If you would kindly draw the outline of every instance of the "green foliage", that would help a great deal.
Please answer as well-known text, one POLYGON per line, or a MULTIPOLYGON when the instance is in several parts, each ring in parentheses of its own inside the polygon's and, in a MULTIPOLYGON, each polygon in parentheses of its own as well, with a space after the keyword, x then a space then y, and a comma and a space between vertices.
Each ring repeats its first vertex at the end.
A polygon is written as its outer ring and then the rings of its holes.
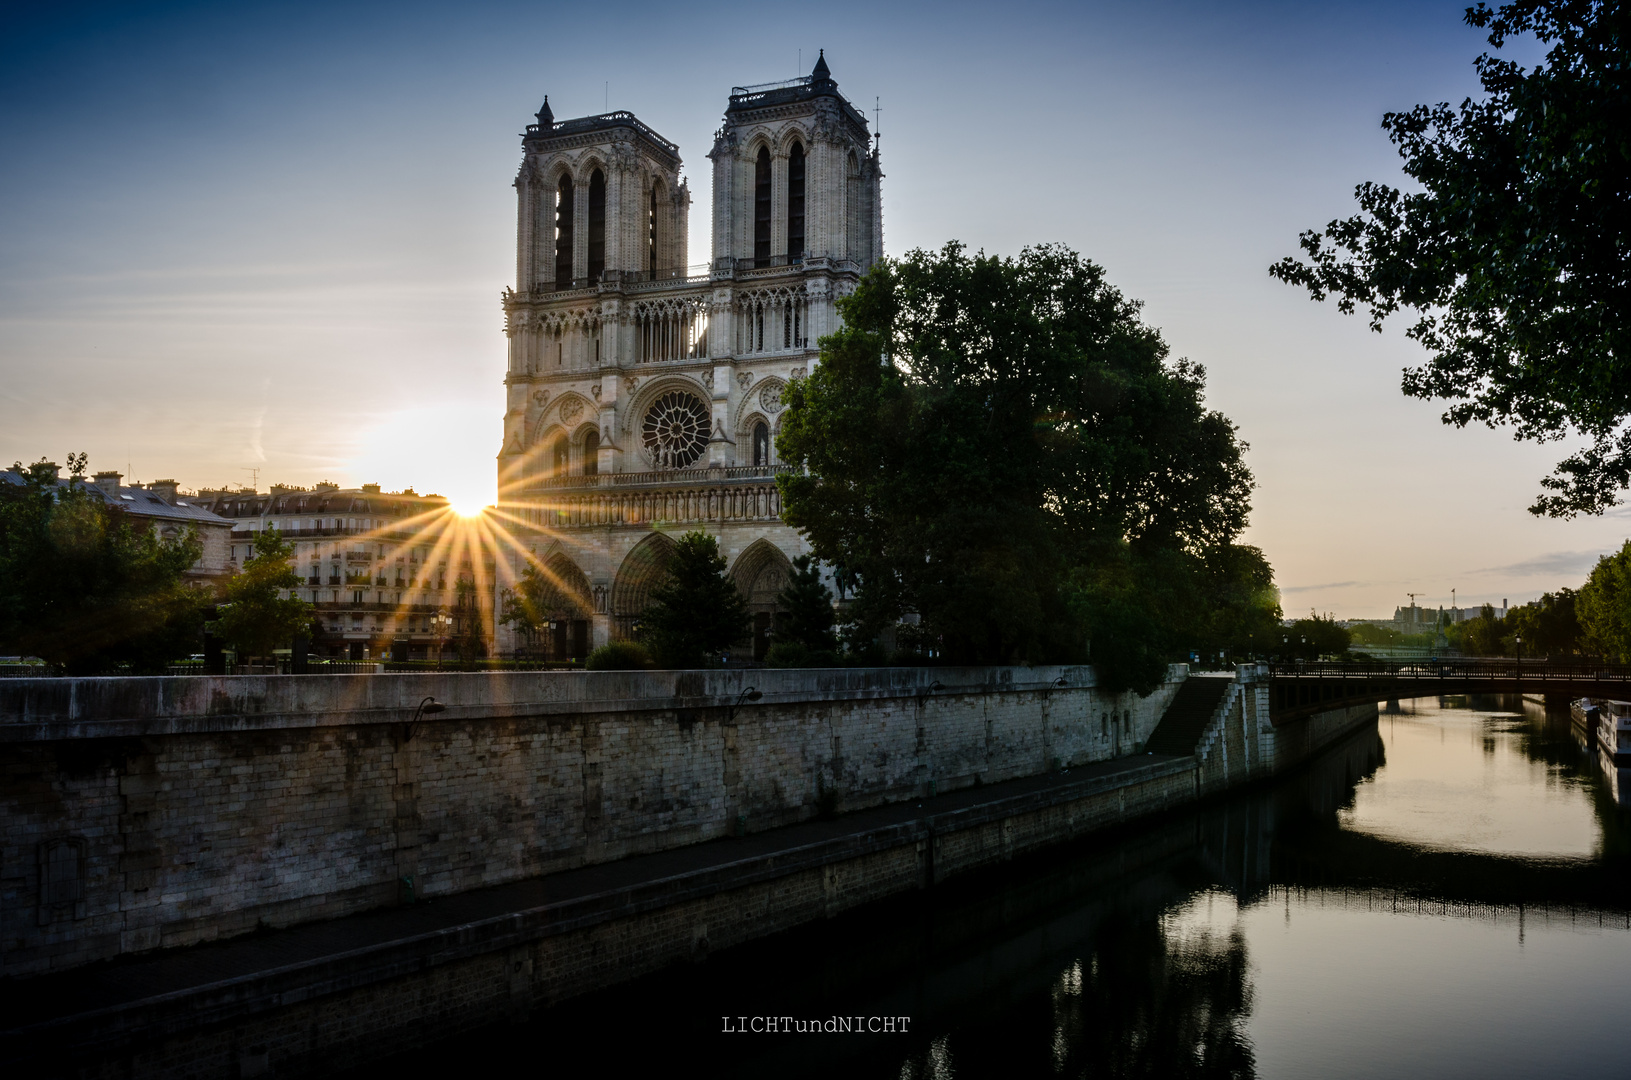
POLYGON ((653 667, 652 658, 644 646, 635 641, 616 640, 601 646, 591 652, 584 665, 587 670, 641 670, 653 667))
POLYGON ((1281 642, 1277 653, 1286 657, 1309 660, 1325 658, 1341 659, 1348 650, 1351 642, 1349 631, 1337 623, 1331 615, 1321 616, 1312 610, 1308 618, 1297 620, 1279 631, 1281 642))
POLYGON ((1582 630, 1576 615, 1577 592, 1564 588, 1555 593, 1546 593, 1538 601, 1509 610, 1506 620, 1509 635, 1523 640, 1513 642, 1513 653, 1524 656, 1561 657, 1579 652, 1582 645, 1582 630))
POLYGON ((1290 257, 1270 268, 1275 277, 1307 288, 1317 301, 1334 294, 1344 314, 1366 305, 1373 330, 1402 307, 1420 314, 1407 333, 1434 354, 1426 366, 1406 371, 1402 387, 1409 396, 1453 402, 1442 419, 1455 426, 1513 424, 1517 438, 1544 441, 1579 432, 1592 445, 1559 463, 1530 512, 1565 517, 1612 507, 1631 480, 1631 396, 1631 340, 1628 335, 1626 212, 1631 161, 1631 107, 1623 6, 1566 0, 1522 0, 1492 10, 1481 4, 1466 11, 1467 23, 1489 30, 1489 44, 1499 50, 1507 38, 1528 32, 1551 47, 1543 63, 1529 69, 1484 53, 1475 63, 1486 94, 1453 110, 1447 103, 1385 115, 1382 123, 1421 190, 1411 194, 1370 182, 1355 189, 1362 214, 1301 234, 1306 263, 1290 257))
POLYGON ((178 541, 159 540, 143 523, 104 501, 84 485, 85 455, 70 455, 73 474, 69 484, 59 487, 47 462, 13 468, 24 477, 24 485, 0 484, 0 652, 35 656, 70 675, 97 674, 122 665, 137 673, 162 673, 167 663, 196 651, 202 626, 204 598, 186 586, 182 575, 198 559, 201 547, 193 531, 178 541))
POLYGON ((272 529, 260 533, 255 540, 255 555, 226 583, 215 632, 243 657, 268 657, 278 648, 287 647, 311 625, 315 608, 292 593, 301 581, 291 562, 293 545, 282 538, 280 531, 272 529))
POLYGON ((518 630, 537 634, 544 630, 553 615, 565 615, 570 618, 586 618, 590 613, 589 606, 580 595, 566 587, 545 569, 530 564, 525 567, 515 589, 505 589, 502 595, 500 621, 518 630))
POLYGON ((1461 651, 1464 655, 1493 657, 1507 655, 1507 647, 1510 640, 1504 618, 1496 618, 1492 605, 1485 604, 1478 615, 1453 626, 1447 633, 1450 643, 1461 651))
POLYGON ((455 615, 456 621, 454 643, 456 656, 461 665, 470 665, 485 657, 486 647, 482 629, 483 618, 479 592, 474 582, 463 576, 455 581, 455 615))
POLYGON ((1352 644, 1364 646, 1396 647, 1404 644, 1406 635, 1393 628, 1366 623, 1358 623, 1348 628, 1352 644))
POLYGON ((953 663, 1078 661, 1086 657, 1089 637, 1106 686, 1142 684, 1186 638, 1237 633, 1275 607, 1254 575, 1267 565, 1232 543, 1246 524, 1251 478, 1232 424, 1203 403, 1204 371, 1184 360, 1172 361, 1158 332, 1138 320, 1139 306, 1106 283, 1102 269, 1059 245, 1027 248, 1016 259, 970 255, 954 242, 938 253, 917 251, 877 266, 841 304, 843 328, 822 341, 822 364, 783 393, 788 407, 778 445, 782 458, 809 471, 781 477, 785 520, 806 532, 817 556, 860 584, 847 612, 846 641, 858 658, 907 613, 921 616, 902 642, 953 663), (1159 575, 1175 565, 1204 586, 1197 597, 1177 597, 1159 575))
POLYGON ((725 575, 726 560, 718 551, 717 539, 699 530, 680 535, 666 567, 667 579, 651 592, 651 602, 641 616, 642 639, 651 649, 659 666, 666 668, 692 668, 712 665, 721 653, 750 634, 747 606, 732 580, 725 575))
POLYGON ((1602 557, 1577 595, 1574 607, 1587 649, 1614 662, 1631 662, 1631 541, 1627 541, 1618 552, 1602 557))
POLYGON ((778 608, 773 637, 776 644, 801 646, 806 653, 837 654, 838 640, 833 628, 835 621, 832 592, 821 579, 819 564, 809 554, 793 559, 791 575, 787 584, 777 597, 778 608))

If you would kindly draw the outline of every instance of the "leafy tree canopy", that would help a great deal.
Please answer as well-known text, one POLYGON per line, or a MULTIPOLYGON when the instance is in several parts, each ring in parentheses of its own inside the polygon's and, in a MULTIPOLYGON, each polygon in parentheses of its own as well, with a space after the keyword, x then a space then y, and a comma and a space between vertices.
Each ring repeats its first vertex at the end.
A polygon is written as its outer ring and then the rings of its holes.
POLYGON ((1514 638, 1521 637, 1521 642, 1513 641, 1514 648, 1526 656, 1564 656, 1579 652, 1582 645, 1582 631, 1576 613, 1577 591, 1565 588, 1553 593, 1546 593, 1537 601, 1509 610, 1506 619, 1509 634, 1514 638))
POLYGON ((1403 373, 1406 395, 1452 402, 1442 419, 1449 424, 1513 424, 1517 438, 1544 441, 1582 434, 1591 445, 1559 463, 1530 512, 1563 517, 1605 511, 1631 482, 1631 356, 1626 314, 1631 308, 1631 213, 1631 132, 1626 9, 1623 3, 1582 0, 1520 0, 1493 10, 1480 3, 1464 16, 1498 51, 1510 37, 1530 33, 1551 49, 1533 70, 1486 53, 1476 60, 1484 97, 1387 114, 1382 123, 1421 190, 1407 193, 1381 183, 1364 183, 1355 190, 1362 213, 1300 236, 1305 261, 1289 257, 1270 268, 1271 275, 1308 289, 1316 301, 1335 295, 1344 314, 1365 305, 1373 329, 1402 308, 1419 314, 1407 333, 1433 353, 1429 363, 1403 373))
POLYGON ((803 555, 793 560, 791 577, 777 597, 778 608, 770 651, 766 658, 770 666, 831 666, 837 663, 838 637, 834 631, 835 617, 832 592, 822 580, 819 563, 810 555, 803 555))
POLYGON ((817 556, 860 585, 849 608, 851 644, 871 640, 906 614, 920 616, 917 639, 951 662, 1045 662, 1083 659, 1091 636, 1094 659, 1110 682, 1147 686, 1158 680, 1173 640, 1230 623, 1222 608, 1263 603, 1270 574, 1259 553, 1232 547, 1247 518, 1251 478, 1232 424, 1203 403, 1204 371, 1185 360, 1171 360, 1158 332, 1138 319, 1139 306, 1106 283, 1103 269, 1061 246, 1028 247, 1015 259, 970 255, 956 243, 879 264, 840 305, 845 325, 822 342, 822 362, 811 377, 791 383, 778 447, 784 459, 809 471, 781 477, 785 520, 806 532, 817 556), (1204 598, 1172 596, 1164 573, 1176 565, 1206 585, 1204 598))
POLYGON ((293 547, 275 528, 258 533, 254 545, 255 553, 225 585, 214 631, 244 657, 263 657, 272 655, 275 649, 287 647, 311 625, 314 607, 292 593, 300 585, 300 579, 291 562, 293 547))
POLYGON ((1308 619, 1299 619, 1280 629, 1281 647, 1276 651, 1283 655, 1310 660, 1325 658, 1342 658, 1349 648, 1352 639, 1349 631, 1328 614, 1323 617, 1312 610, 1308 619))
POLYGON ((586 599, 546 568, 530 564, 523 569, 521 577, 513 589, 505 589, 501 597, 501 611, 499 621, 536 634, 542 631, 554 615, 566 615, 572 618, 587 618, 592 608, 586 599))
POLYGON ((710 666, 718 655, 750 633, 747 605, 731 579, 725 575, 726 561, 714 537, 698 530, 680 535, 666 567, 667 578, 652 591, 650 603, 641 615, 642 637, 651 649, 660 668, 690 668, 710 666))
POLYGON ((25 482, 20 486, 0 482, 0 652, 36 656, 71 675, 91 675, 124 665, 139 673, 162 673, 166 664, 197 649, 205 599, 185 584, 183 574, 199 558, 201 547, 194 533, 166 542, 121 509, 109 505, 83 482, 85 455, 70 455, 73 472, 68 484, 58 484, 54 466, 42 461, 28 467, 13 465, 25 482))
POLYGON ((1574 607, 1588 651, 1622 663, 1631 662, 1631 541, 1627 541, 1618 552, 1602 557, 1577 595, 1574 607))

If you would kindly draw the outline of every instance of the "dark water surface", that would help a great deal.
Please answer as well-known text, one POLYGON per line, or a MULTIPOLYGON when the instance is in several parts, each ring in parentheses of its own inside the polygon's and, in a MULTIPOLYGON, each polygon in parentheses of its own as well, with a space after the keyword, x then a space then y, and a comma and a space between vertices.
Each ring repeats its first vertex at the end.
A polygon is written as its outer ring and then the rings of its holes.
POLYGON ((1307 768, 1270 786, 1089 845, 1074 846, 664 972, 536 1014, 527 1024, 495 1026, 367 1069, 367 1075, 514 1075, 949 1078, 1018 1077, 1620 1077, 1631 1075, 1631 824, 1595 757, 1575 745, 1567 717, 1512 698, 1411 701, 1307 768), (910 1016, 905 1034, 726 1034, 721 1028, 758 1015, 825 1020, 834 1016, 910 1016))

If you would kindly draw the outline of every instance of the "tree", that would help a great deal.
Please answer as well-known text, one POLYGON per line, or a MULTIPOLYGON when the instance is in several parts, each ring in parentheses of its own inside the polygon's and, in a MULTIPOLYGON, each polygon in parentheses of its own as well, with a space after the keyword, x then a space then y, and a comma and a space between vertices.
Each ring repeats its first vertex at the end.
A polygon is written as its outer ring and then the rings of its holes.
POLYGON ((835 622, 832 592, 822 580, 818 562, 808 554, 793 560, 789 581, 777 597, 778 610, 773 635, 773 642, 766 658, 772 666, 831 666, 837 662, 838 639, 833 629, 835 622))
POLYGON ((270 657, 277 648, 288 646, 311 625, 314 611, 312 605, 298 598, 293 592, 301 582, 292 565, 293 546, 275 529, 269 529, 256 536, 253 556, 245 561, 243 569, 228 580, 223 591, 224 600, 218 607, 217 634, 243 657, 270 657))
POLYGON ((1631 169, 1631 105, 1624 5, 1586 0, 1522 0, 1492 10, 1481 4, 1465 13, 1468 24, 1489 31, 1489 45, 1500 50, 1507 38, 1528 32, 1551 47, 1543 63, 1530 70, 1486 53, 1475 60, 1485 97, 1384 115, 1382 124, 1422 190, 1408 194, 1383 184, 1364 183, 1355 190, 1362 213, 1300 236, 1306 260, 1282 259, 1269 273, 1322 299, 1335 295, 1344 314, 1366 305, 1374 331, 1391 314, 1408 307, 1419 314, 1407 333, 1434 354, 1426 365, 1404 372, 1405 394, 1453 402, 1442 418, 1448 424, 1513 424, 1516 438, 1543 441, 1583 434, 1592 445, 1560 462, 1530 512, 1561 517, 1605 511, 1631 481, 1631 347, 1625 313, 1631 308, 1631 237, 1627 207, 1631 169))
MULTIPOLYGON (((1016 259, 969 255, 954 241, 937 253, 917 251, 875 267, 840 305, 845 324, 822 342, 822 362, 809 377, 789 384, 779 449, 783 459, 804 469, 781 477, 785 520, 806 532, 816 556, 858 580, 846 636, 853 644, 873 639, 908 614, 919 616, 917 637, 950 663, 1084 660, 1091 634, 1095 663, 1117 650, 1163 657, 1172 645, 1155 631, 1167 616, 1150 610, 1157 575, 1139 573, 1133 588, 1115 568, 1158 567, 1188 559, 1207 566, 1245 527, 1251 481, 1233 425, 1203 402, 1204 370, 1170 358, 1158 332, 1138 319, 1139 306, 1106 283, 1102 269, 1062 246, 1027 247, 1016 259)), ((1139 665, 1138 685, 1160 677, 1165 661, 1139 665)), ((1100 676, 1124 682, 1120 667, 1100 676)))
POLYGON ((651 592, 651 602, 641 616, 642 636, 655 655, 658 666, 666 668, 691 668, 709 666, 719 654, 749 634, 749 621, 746 603, 730 578, 725 576, 726 560, 719 552, 716 538, 700 531, 689 531, 678 538, 666 568, 667 578, 651 592))
POLYGON ((121 509, 109 505, 84 483, 85 454, 70 455, 71 478, 59 485, 55 466, 43 461, 30 466, 13 465, 23 484, 0 483, 0 652, 35 656, 71 675, 90 675, 123 666, 139 674, 164 672, 165 665, 196 650, 201 632, 204 598, 186 585, 183 575, 198 559, 202 547, 191 530, 180 540, 164 541, 121 509))
POLYGON ((1316 660, 1323 658, 1342 658, 1346 653, 1352 640, 1348 630, 1340 625, 1330 614, 1323 616, 1312 610, 1308 618, 1297 620, 1280 631, 1281 644, 1277 651, 1282 655, 1297 659, 1316 660))
POLYGON ((1617 553, 1602 556, 1576 597, 1575 609, 1586 646, 1591 651, 1615 662, 1631 662, 1631 541, 1627 541, 1617 553))
POLYGON ((1492 605, 1484 604, 1478 615, 1453 627, 1452 643, 1456 644, 1464 654, 1474 656, 1506 656, 1510 635, 1504 618, 1496 618, 1492 605))
POLYGON ((482 631, 483 616, 479 593, 475 582, 461 575, 455 582, 455 632, 454 645, 459 664, 466 666, 473 665, 486 655, 486 645, 482 631))
POLYGON ((1562 656, 1579 652, 1582 633, 1576 614, 1576 591, 1564 588, 1555 593, 1547 593, 1535 602, 1512 609, 1507 617, 1510 633, 1522 642, 1514 641, 1514 652, 1528 656, 1562 656))
POLYGON ((572 618, 586 618, 590 613, 590 605, 583 597, 560 581, 548 569, 529 564, 523 569, 521 577, 514 588, 506 588, 501 595, 500 621, 529 636, 536 636, 544 631, 553 616, 562 615, 572 618))

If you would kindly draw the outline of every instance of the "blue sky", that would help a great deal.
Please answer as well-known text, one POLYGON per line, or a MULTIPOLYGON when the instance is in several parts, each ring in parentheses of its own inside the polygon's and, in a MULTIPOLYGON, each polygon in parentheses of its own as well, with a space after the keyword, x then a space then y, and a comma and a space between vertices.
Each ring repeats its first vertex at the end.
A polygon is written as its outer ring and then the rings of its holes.
POLYGON ((1350 212, 1359 180, 1399 181, 1397 157, 1377 125, 1383 112, 1477 92, 1471 60, 1485 45, 1454 3, 1320 5, 1242 4, 398 5, 336 4, 12 5, 0 20, 0 460, 89 452, 94 466, 197 485, 335 480, 491 499, 503 401, 504 342, 497 296, 512 279, 516 137, 546 92, 558 118, 626 107, 681 146, 693 193, 691 262, 708 257, 709 148, 730 86, 793 76, 823 47, 842 90, 867 110, 882 99, 885 247, 892 253, 957 239, 995 253, 1061 240, 1101 263, 1174 347, 1209 370, 1210 400, 1241 427, 1259 483, 1250 534, 1276 565, 1288 610, 1387 615, 1412 590, 1436 602, 1519 599, 1580 580, 1597 555, 1625 539, 1625 515, 1563 523, 1533 520, 1524 510, 1560 448, 1515 444, 1505 432, 1444 429, 1435 406, 1401 397, 1398 372, 1421 357, 1396 326, 1381 336, 1267 277, 1267 265, 1294 250, 1297 232, 1350 212))

